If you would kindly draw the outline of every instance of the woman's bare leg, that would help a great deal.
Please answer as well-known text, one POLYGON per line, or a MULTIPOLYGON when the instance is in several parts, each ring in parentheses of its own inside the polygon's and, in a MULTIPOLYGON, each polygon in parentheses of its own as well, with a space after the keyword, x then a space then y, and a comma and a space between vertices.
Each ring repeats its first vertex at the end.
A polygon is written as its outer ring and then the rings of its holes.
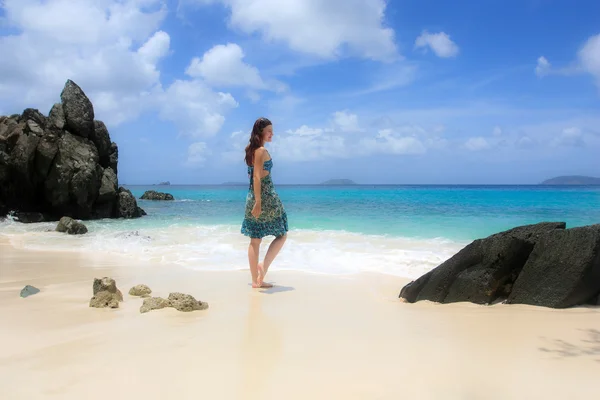
POLYGON ((269 247, 264 259, 263 263, 259 264, 258 268, 259 270, 259 279, 258 283, 262 285, 265 276, 271 264, 274 260, 283 246, 287 238, 287 234, 283 235, 275 238, 269 247))
POLYGON ((248 256, 249 264, 252 280, 252 286, 255 287, 258 283, 259 276, 258 267, 259 253, 260 249, 261 239, 252 238, 249 245, 248 250, 248 256))

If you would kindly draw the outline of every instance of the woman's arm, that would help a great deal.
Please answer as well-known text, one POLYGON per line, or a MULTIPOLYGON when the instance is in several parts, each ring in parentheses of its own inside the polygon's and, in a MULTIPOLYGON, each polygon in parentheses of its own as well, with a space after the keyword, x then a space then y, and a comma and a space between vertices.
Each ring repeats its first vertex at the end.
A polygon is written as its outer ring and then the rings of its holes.
POLYGON ((255 151, 254 158, 253 186, 254 188, 255 204, 258 205, 258 210, 260 213, 261 199, 261 172, 263 168, 265 152, 265 148, 260 148, 255 151))

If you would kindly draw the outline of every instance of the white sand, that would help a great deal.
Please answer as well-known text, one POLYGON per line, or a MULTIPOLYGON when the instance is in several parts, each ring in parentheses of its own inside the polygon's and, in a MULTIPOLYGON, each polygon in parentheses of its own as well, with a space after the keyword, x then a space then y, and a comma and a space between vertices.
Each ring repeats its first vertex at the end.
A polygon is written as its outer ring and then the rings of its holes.
POLYGON ((586 307, 566 310, 500 305, 489 307, 466 304, 403 303, 396 297, 406 280, 376 273, 339 277, 277 271, 276 264, 268 276, 277 288, 262 292, 249 288, 249 272, 202 272, 155 266, 135 266, 125 259, 100 255, 21 251, 0 240, 0 399, 473 399, 592 399, 600 393, 600 331, 600 310, 586 307), (140 315, 141 300, 127 295, 130 286, 143 282, 153 288, 153 295, 165 297, 172 291, 186 292, 210 304, 209 310, 184 313, 169 308, 140 315), (113 276, 126 299, 118 310, 89 308, 93 277, 113 276), (18 293, 27 283, 40 288, 42 292, 24 299, 18 293))

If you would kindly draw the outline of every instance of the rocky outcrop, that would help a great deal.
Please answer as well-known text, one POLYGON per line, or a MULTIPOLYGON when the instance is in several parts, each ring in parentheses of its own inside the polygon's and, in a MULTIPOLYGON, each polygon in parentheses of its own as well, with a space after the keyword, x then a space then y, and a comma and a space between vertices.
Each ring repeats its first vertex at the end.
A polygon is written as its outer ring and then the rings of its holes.
MULTIPOLYGON (((10 211, 24 215, 35 212, 46 220, 57 220, 63 216, 84 220, 100 218, 134 218, 146 214, 138 207, 134 196, 120 196, 125 188, 119 188, 117 176, 118 146, 111 139, 104 122, 95 120, 93 105, 78 85, 68 79, 61 94, 61 103, 54 104, 47 117, 33 109, 26 109, 21 115, 5 116, 0 117, 0 212, 3 216, 10 211), (124 199, 128 205, 123 206, 124 199)), ((24 222, 29 219, 16 218, 24 222)), ((33 222, 39 222, 36 217, 33 222)))
POLYGON ((84 224, 69 217, 64 217, 60 219, 55 231, 75 235, 84 234, 88 232, 87 228, 84 224))
POLYGON ((96 278, 93 283, 93 296, 90 300, 89 307, 100 308, 119 308, 119 302, 123 301, 123 297, 121 292, 117 287, 114 279, 108 277, 104 277, 100 279, 96 278))
POLYGON ((424 300, 445 303, 466 301, 479 304, 489 304, 502 299, 509 303, 518 303, 558 308, 570 307, 594 301, 600 293, 600 225, 566 229, 566 223, 558 222, 522 226, 475 241, 436 268, 402 288, 399 297, 409 302, 424 300))
POLYGON ((168 299, 172 307, 178 310, 178 311, 187 312, 198 310, 204 310, 208 308, 208 304, 197 300, 192 296, 188 294, 184 294, 175 292, 169 294, 168 299))
POLYGON ((157 200, 161 201, 170 200, 174 200, 174 198, 171 194, 167 193, 158 192, 153 190, 149 190, 144 193, 140 198, 140 199, 149 200, 157 200))
POLYGON ((129 290, 129 294, 133 296, 146 297, 148 297, 152 292, 150 288, 146 285, 142 284, 140 284, 133 287, 129 290))
POLYGON ((143 303, 140 309, 140 313, 146 313, 152 310, 156 310, 165 308, 171 305, 169 301, 163 298, 159 297, 148 297, 150 298, 145 298, 143 303))
POLYGON ((168 299, 157 297, 146 298, 140 308, 140 313, 145 313, 154 310, 169 307, 175 308, 177 310, 183 312, 188 312, 208 309, 208 303, 196 300, 192 295, 175 292, 169 294, 168 299))

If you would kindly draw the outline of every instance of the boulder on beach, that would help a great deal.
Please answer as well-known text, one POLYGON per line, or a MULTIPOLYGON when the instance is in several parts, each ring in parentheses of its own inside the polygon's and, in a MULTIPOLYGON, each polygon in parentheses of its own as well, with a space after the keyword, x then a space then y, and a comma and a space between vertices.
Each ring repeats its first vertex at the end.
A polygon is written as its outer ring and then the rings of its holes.
POLYGON ((82 90, 75 82, 67 80, 60 97, 62 101, 53 105, 47 117, 35 109, 25 109, 21 115, 0 116, 0 214, 5 215, 10 211, 25 217, 16 219, 22 222, 56 221, 63 216, 84 220, 100 218, 128 218, 139 217, 145 214, 136 204, 135 198, 128 199, 128 206, 123 214, 121 190, 117 179, 118 145, 112 141, 104 123, 94 119, 93 105, 82 90))
POLYGON ((489 304, 502 299, 509 303, 518 303, 558 308, 569 307, 593 302, 600 293, 600 225, 566 229, 565 222, 549 222, 517 227, 473 242, 439 266, 402 288, 399 297, 410 303, 422 300, 444 303, 465 301, 480 304, 489 304))
POLYGON ((93 296, 90 300, 89 307, 102 308, 119 308, 119 302, 123 301, 123 296, 121 292, 117 287, 114 279, 107 277, 93 279, 93 296))
POLYGON ((149 190, 144 193, 139 199, 150 200, 163 201, 174 200, 174 199, 173 195, 152 190, 149 190))
POLYGON ((208 308, 208 304, 197 300, 192 296, 188 294, 184 294, 175 292, 169 294, 168 299, 170 302, 172 307, 178 310, 178 311, 187 312, 198 310, 204 310, 208 308))
POLYGON ((66 233, 72 235, 86 234, 88 231, 87 227, 84 224, 69 217, 62 217, 59 222, 56 228, 56 231, 66 233))
POLYGON ((26 285, 21 291, 20 293, 20 297, 25 298, 29 296, 34 295, 40 292, 40 290, 39 289, 35 287, 30 285, 26 285))
POLYGON ((146 313, 152 310, 157 310, 172 306, 171 305, 170 301, 160 297, 149 297, 144 299, 142 306, 140 308, 140 313, 146 313))
POLYGON ((133 296, 147 297, 148 296, 152 293, 151 289, 146 285, 142 284, 140 284, 133 287, 129 290, 129 294, 133 296))

